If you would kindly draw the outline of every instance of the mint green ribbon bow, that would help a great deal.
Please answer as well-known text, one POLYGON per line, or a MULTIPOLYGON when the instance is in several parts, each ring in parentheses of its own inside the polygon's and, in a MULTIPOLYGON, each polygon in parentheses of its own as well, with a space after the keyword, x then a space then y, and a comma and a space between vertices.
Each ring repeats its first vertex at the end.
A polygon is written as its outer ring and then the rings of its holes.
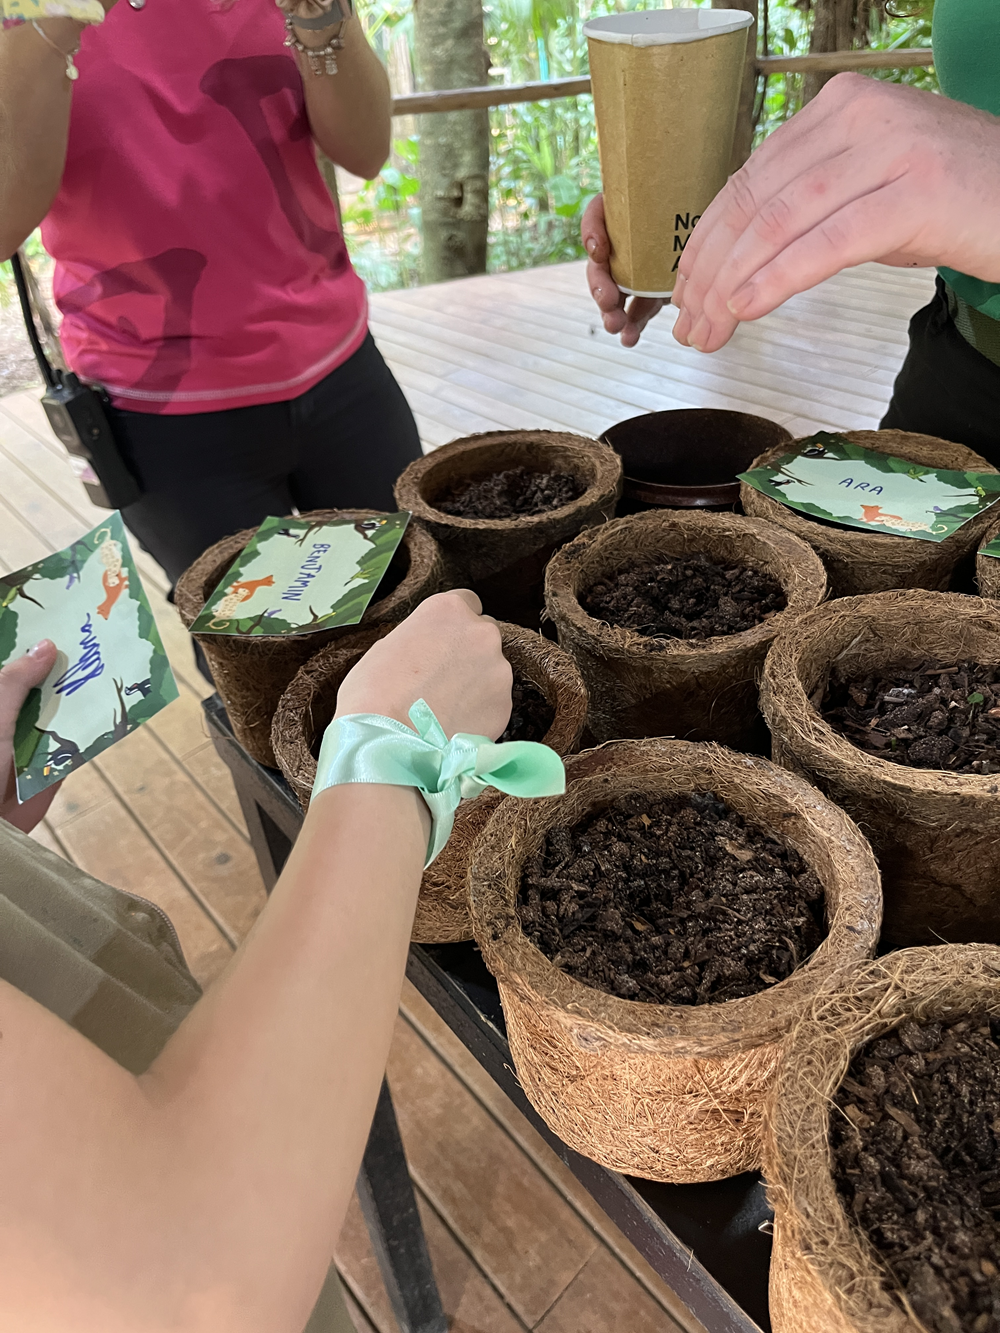
POLYGON ((449 740, 428 704, 419 698, 408 712, 415 731, 395 719, 375 714, 356 714, 335 718, 327 728, 321 746, 313 795, 332 786, 356 782, 417 787, 433 816, 426 866, 443 850, 453 827, 455 812, 461 800, 475 798, 489 785, 510 796, 535 797, 562 794, 565 790, 565 770, 561 758, 545 744, 522 741, 495 743, 483 736, 458 732, 449 740))

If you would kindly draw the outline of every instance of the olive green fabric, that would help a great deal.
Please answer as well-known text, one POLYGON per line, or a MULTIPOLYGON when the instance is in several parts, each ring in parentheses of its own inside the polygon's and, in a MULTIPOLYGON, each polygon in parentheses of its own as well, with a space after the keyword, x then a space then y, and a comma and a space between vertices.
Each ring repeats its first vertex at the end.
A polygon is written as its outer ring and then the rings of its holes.
MULTIPOLYGON (((996 0, 936 0, 932 26, 932 38, 936 71, 942 91, 949 97, 995 115, 1000 115, 1000 3, 996 0)), ((1000 319, 1000 284, 988 282, 942 267, 938 272, 961 301, 993 319, 1000 319)), ((997 226, 1000 239, 1000 217, 997 226)))
MULTIPOLYGON (((0 819, 0 977, 64 1020, 134 1074, 145 1070, 200 996, 202 990, 187 969, 176 933, 166 915, 155 905, 94 879, 0 819)), ((354 1333, 335 1269, 331 1268, 321 1295, 304 1333, 354 1333)))
POLYGON ((958 331, 964 339, 982 355, 1000 367, 1000 320, 991 317, 962 299, 947 283, 944 288, 949 313, 958 331))
POLYGON ((340 1280, 335 1267, 331 1266, 325 1283, 318 1301, 303 1333, 356 1333, 355 1325, 346 1307, 340 1280))
POLYGON ((100 883, 0 819, 0 976, 71 1025, 132 1072, 143 1072, 201 994, 200 987, 187 970, 176 934, 166 916, 154 905, 100 883))

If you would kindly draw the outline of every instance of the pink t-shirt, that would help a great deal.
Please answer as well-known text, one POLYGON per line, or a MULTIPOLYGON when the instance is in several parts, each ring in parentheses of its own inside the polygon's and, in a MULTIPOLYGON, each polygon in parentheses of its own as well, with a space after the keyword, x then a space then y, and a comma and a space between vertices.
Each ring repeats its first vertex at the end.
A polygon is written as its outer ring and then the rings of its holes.
POLYGON ((284 25, 273 0, 152 0, 138 13, 120 0, 103 24, 85 29, 73 97, 67 164, 61 188, 43 225, 43 240, 56 261, 54 293, 63 316, 62 339, 70 366, 83 378, 106 386, 116 406, 151 413, 183 414, 278 401, 298 396, 350 356, 366 337, 367 315, 365 288, 351 266, 332 200, 316 165, 298 65, 283 45, 284 25))

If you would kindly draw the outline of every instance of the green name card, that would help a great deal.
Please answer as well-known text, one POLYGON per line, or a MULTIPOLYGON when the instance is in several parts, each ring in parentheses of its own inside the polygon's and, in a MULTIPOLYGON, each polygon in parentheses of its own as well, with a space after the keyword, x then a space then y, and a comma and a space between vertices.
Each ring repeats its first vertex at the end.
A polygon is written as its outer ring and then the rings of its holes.
POLYGON ((411 514, 402 512, 355 521, 324 522, 268 517, 209 598, 191 627, 191 633, 250 636, 304 634, 360 622, 404 535, 411 514))
POLYGON ((1000 474, 934 469, 863 448, 834 433, 820 432, 799 443, 798 451, 781 457, 772 465, 741 473, 739 479, 786 506, 822 520, 872 532, 939 543, 1000 498, 1000 474))
POLYGON ((73 545, 13 573, 0 575, 0 666, 22 655, 43 638, 52 640, 60 651, 55 666, 42 685, 31 692, 18 718, 15 736, 16 796, 22 802, 60 780, 132 732, 177 697, 178 691, 135 565, 120 515, 116 512, 73 545))

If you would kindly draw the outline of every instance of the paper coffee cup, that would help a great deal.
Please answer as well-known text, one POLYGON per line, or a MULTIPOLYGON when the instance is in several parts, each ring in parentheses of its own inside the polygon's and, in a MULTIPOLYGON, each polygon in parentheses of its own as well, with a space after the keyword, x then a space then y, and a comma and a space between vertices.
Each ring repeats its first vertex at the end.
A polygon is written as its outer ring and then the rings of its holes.
POLYGON ((632 295, 665 296, 673 292, 680 255, 699 217, 726 182, 732 148, 751 14, 740 10, 690 8, 613 14, 586 22, 607 229, 612 246, 611 273, 619 287, 632 295))

